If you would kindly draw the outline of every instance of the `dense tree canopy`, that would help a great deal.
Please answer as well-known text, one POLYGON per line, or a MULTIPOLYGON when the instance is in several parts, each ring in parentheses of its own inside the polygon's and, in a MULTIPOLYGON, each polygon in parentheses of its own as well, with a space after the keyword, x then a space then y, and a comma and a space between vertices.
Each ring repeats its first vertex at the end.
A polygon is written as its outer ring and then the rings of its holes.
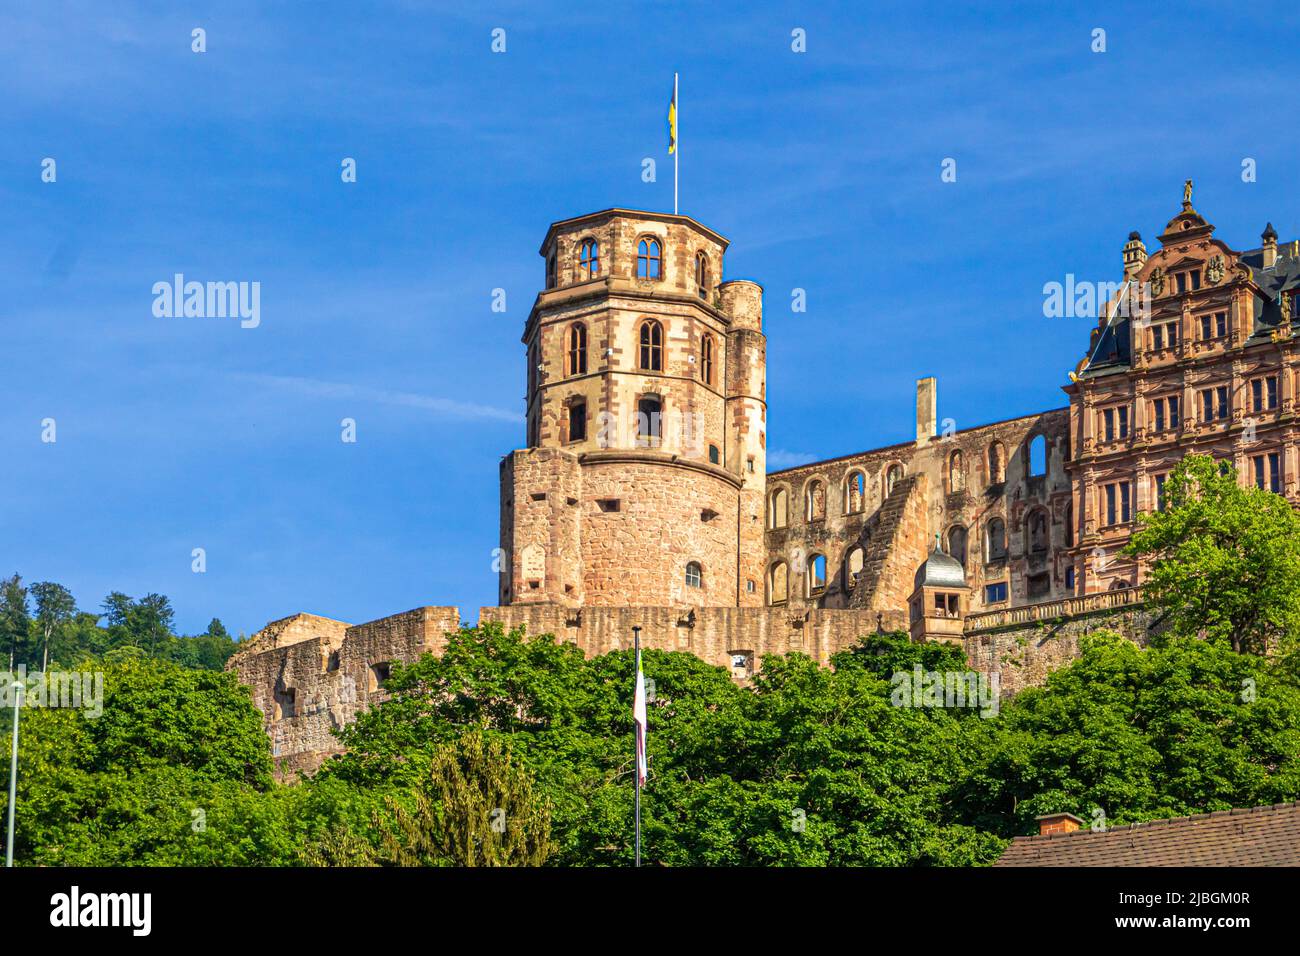
POLYGON ((168 660, 190 668, 221 670, 238 645, 216 617, 202 635, 178 636, 174 630, 174 612, 167 597, 153 593, 137 599, 116 591, 106 597, 99 614, 79 610, 71 592, 60 584, 44 581, 25 586, 20 575, 0 580, 0 652, 8 661, 10 670, 23 666, 29 671, 78 665, 92 659, 118 660, 140 658, 168 660))

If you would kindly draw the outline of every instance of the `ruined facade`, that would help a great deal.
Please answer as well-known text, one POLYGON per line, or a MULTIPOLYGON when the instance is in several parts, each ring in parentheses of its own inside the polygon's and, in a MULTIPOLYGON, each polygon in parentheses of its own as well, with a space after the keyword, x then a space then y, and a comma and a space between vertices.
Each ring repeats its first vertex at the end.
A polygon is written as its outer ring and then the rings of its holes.
MULTIPOLYGON (((1079 635, 1104 621, 1143 641, 1151 621, 1138 600, 1143 571, 1121 555, 1139 511, 1159 507, 1162 476, 1188 451, 1207 452, 1236 465, 1240 478, 1297 499, 1295 292, 1300 289, 1300 243, 1280 246, 1270 225, 1260 249, 1233 252, 1191 205, 1189 185, 1182 210, 1166 227, 1150 257, 1136 232, 1122 249, 1123 277, 1065 390, 1070 406, 961 430, 939 415, 936 381, 918 380, 914 440, 767 474, 762 288, 749 280, 721 280, 728 240, 686 216, 613 209, 552 224, 541 247, 546 277, 522 332, 527 356, 526 445, 501 460, 499 606, 480 609, 479 622, 496 621, 575 643, 589 656, 626 648, 635 624, 646 646, 694 653, 745 681, 767 653, 803 652, 822 662, 873 630, 909 630, 915 639, 961 642, 973 667, 1001 670, 1004 693, 1031 684, 1076 655, 1079 635)), ((271 623, 229 662, 263 711, 282 775, 317 766, 338 744, 330 732, 382 697, 388 663, 438 652, 462 618, 457 608, 430 606, 357 626, 303 614, 271 623)))

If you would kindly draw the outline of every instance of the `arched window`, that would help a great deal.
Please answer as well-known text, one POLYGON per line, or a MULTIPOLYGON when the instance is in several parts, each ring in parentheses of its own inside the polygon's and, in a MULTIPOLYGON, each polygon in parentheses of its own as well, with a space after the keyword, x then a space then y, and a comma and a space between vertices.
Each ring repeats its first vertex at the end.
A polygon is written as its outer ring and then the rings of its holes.
POLYGON ((1006 530, 1004 521, 1000 518, 995 517, 990 519, 985 528, 986 560, 991 562, 1005 559, 1007 555, 1006 530))
POLYGON ((638 444, 642 447, 657 447, 661 436, 662 401, 656 396, 644 396, 638 400, 637 413, 638 444))
POLYGON ((556 257, 554 251, 546 258, 545 285, 545 289, 554 289, 557 284, 556 257))
POLYGON ((856 585, 856 576, 864 568, 864 550, 860 547, 853 547, 847 554, 845 562, 845 589, 852 590, 856 585))
POLYGON ((1028 518, 1029 548, 1030 553, 1042 553, 1048 551, 1048 524, 1047 513, 1040 509, 1032 511, 1028 518))
POLYGON ((769 575, 769 604, 785 603, 788 598, 788 566, 783 562, 779 562, 771 568, 769 575))
POLYGON ((954 558, 965 567, 967 563, 968 549, 968 531, 963 525, 955 525, 948 530, 946 552, 954 558))
POLYGON ((587 329, 583 323, 575 323, 570 327, 569 340, 568 362, 570 375, 586 374, 587 370, 587 329))
POLYGON ((686 565, 685 574, 685 582, 687 587, 702 588, 702 568, 700 563, 692 561, 686 565))
POLYGON ((995 440, 988 448, 988 466, 989 484, 998 484, 1004 482, 1005 466, 1005 453, 1003 445, 995 440))
POLYGON ((781 529, 786 527, 788 522, 788 492, 783 488, 778 488, 770 492, 768 506, 768 525, 770 529, 781 529))
POLYGON ((643 370, 654 371, 663 371, 663 329, 660 323, 653 320, 647 320, 640 327, 639 367, 643 370))
POLYGON ((807 585, 806 596, 811 597, 825 589, 826 583, 826 559, 824 555, 818 554, 812 554, 809 559, 807 567, 807 585))
POLYGON ((964 471, 962 453, 958 451, 953 451, 949 458, 949 470, 948 477, 949 493, 957 493, 964 490, 964 471))
POLYGON ((886 481, 885 496, 892 494, 895 486, 904 476, 903 468, 901 464, 894 464, 889 466, 886 475, 886 481))
POLYGON ((656 239, 647 237, 640 240, 638 244, 637 275, 640 278, 657 279, 661 278, 662 257, 660 242, 656 239))
POLYGON ((820 480, 813 480, 806 488, 806 521, 816 521, 824 519, 826 515, 825 486, 820 480))
POLYGON ((706 334, 703 338, 701 344, 701 378, 705 385, 713 385, 714 356, 714 341, 712 336, 706 334))
POLYGON ((709 265, 707 256, 702 252, 697 252, 695 256, 695 279, 698 295, 702 298, 707 298, 710 287, 709 265))
POLYGON ((1033 477, 1047 474, 1047 455, 1046 440, 1044 436, 1040 434, 1031 439, 1029 446, 1027 462, 1029 476, 1033 477))
POLYGON ((580 275, 583 280, 597 277, 600 272, 600 263, 599 244, 595 239, 590 238, 582 241, 580 245, 579 266, 580 275))
POLYGON ((864 508, 865 496, 865 477, 861 471, 854 471, 849 473, 845 486, 845 514, 854 514, 862 512, 864 508))

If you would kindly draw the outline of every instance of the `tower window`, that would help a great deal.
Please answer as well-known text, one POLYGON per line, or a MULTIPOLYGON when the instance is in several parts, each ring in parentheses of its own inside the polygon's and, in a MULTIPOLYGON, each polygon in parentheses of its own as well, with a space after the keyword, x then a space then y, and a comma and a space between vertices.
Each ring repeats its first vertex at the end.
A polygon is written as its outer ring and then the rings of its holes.
POLYGON ((707 256, 702 252, 697 252, 695 256, 695 280, 698 294, 702 298, 707 298, 709 290, 709 269, 707 256))
POLYGON ((658 397, 643 397, 638 402, 637 426, 639 443, 644 447, 656 447, 661 434, 661 423, 662 405, 658 397))
POLYGON ((585 374, 587 370, 587 329, 583 323, 576 323, 570 327, 569 338, 569 351, 568 355, 569 375, 585 374))
POLYGON ((712 336, 706 334, 701 341, 701 378, 705 385, 713 385, 714 347, 714 342, 712 336))
POLYGON ((702 587, 702 566, 697 562, 689 562, 686 567, 685 574, 685 582, 688 587, 698 588, 702 587))
POLYGON ((545 284, 545 289, 550 289, 555 288, 557 281, 556 258, 553 251, 546 259, 545 284))
POLYGON ((594 239, 584 239, 580 245, 579 268, 581 279, 588 279, 597 277, 600 272, 600 262, 599 243, 594 239))
POLYGON ((638 245, 637 274, 639 278, 661 279, 662 261, 661 247, 658 239, 648 238, 642 238, 638 245))
POLYGON ((663 326, 656 321, 648 320, 641 325, 640 332, 639 367, 643 370, 659 372, 663 370, 663 326))
POLYGON ((586 401, 579 400, 571 403, 569 407, 568 440, 573 441, 586 440, 586 401))
POLYGON ((715 464, 720 464, 720 453, 717 445, 711 444, 708 447, 708 454, 710 463, 715 464))

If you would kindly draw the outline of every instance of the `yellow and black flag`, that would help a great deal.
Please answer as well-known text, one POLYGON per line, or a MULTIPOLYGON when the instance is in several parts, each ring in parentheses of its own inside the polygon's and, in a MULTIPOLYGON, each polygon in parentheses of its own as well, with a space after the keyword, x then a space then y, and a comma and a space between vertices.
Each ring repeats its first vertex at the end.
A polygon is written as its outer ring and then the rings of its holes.
POLYGON ((668 111, 668 131, 669 139, 668 154, 674 154, 676 150, 677 138, 677 77, 675 73, 674 80, 674 87, 668 111))

